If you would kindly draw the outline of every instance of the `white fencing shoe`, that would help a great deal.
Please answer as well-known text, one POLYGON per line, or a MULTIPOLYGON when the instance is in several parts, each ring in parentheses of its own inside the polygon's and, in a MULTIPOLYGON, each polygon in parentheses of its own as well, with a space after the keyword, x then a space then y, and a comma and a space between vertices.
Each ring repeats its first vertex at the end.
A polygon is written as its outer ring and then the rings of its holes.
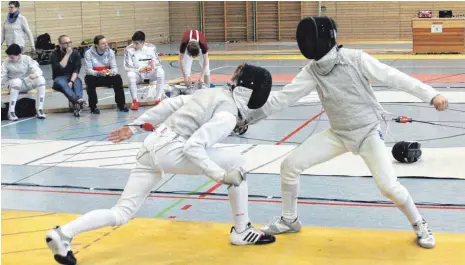
POLYGON ((252 223, 248 223, 247 227, 244 231, 240 233, 236 232, 234 225, 231 229, 230 234, 230 242, 234 245, 262 245, 267 244, 274 243, 276 240, 275 236, 267 234, 259 230, 254 228, 251 224, 252 223))
POLYGON ((61 232, 58 226, 57 227, 49 231, 46 236, 46 241, 48 246, 52 251, 54 255, 55 260, 59 263, 65 265, 76 265, 77 261, 71 249, 71 239, 66 238, 61 232))
POLYGON ((430 249, 435 247, 435 239, 433 235, 431 230, 429 228, 427 222, 423 219, 412 226, 417 236, 417 242, 421 247, 430 249))
POLYGON ((298 218, 292 222, 285 221, 281 216, 277 216, 272 219, 272 221, 262 228, 260 230, 268 234, 274 235, 276 234, 289 233, 293 233, 301 231, 302 225, 298 218))

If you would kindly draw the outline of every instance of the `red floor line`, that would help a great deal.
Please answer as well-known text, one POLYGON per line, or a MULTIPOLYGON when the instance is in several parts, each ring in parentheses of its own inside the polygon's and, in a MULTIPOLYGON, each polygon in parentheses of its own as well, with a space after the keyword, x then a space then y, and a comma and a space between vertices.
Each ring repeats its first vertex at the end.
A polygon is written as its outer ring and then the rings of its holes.
POLYGON ((186 205, 181 208, 183 210, 187 210, 193 205, 186 205))
MULTIPOLYGON (((222 184, 220 183, 218 183, 216 184, 206 191, 206 193, 211 193, 221 186, 222 184)), ((200 198, 204 198, 209 194, 203 194, 198 197, 200 198)))
MULTIPOLYGON (((7 188, 2 188, 2 190, 6 190, 28 192, 58 193, 65 194, 92 195, 115 196, 121 196, 121 193, 113 193, 77 191, 57 190, 28 189, 7 188)), ((327 202, 303 201, 299 201, 298 204, 307 205, 337 206, 350 207, 363 207, 386 208, 395 208, 394 205, 379 204, 359 203, 349 203, 327 202)), ((172 199, 199 200, 214 201, 229 201, 229 198, 207 197, 202 198, 198 197, 183 196, 163 195, 156 195, 152 194, 147 197, 153 198, 172 199)), ((453 206, 426 206, 418 205, 417 208, 427 209, 450 210, 465 210, 465 207, 453 206)), ((249 199, 249 202, 266 203, 277 203, 281 204, 283 202, 280 200, 250 199, 249 199)))
POLYGON ((316 119, 324 113, 325 113, 325 110, 322 110, 320 113, 314 116, 309 120, 306 121, 285 137, 279 141, 276 145, 279 145, 285 142, 286 141, 302 129, 310 123, 316 119))

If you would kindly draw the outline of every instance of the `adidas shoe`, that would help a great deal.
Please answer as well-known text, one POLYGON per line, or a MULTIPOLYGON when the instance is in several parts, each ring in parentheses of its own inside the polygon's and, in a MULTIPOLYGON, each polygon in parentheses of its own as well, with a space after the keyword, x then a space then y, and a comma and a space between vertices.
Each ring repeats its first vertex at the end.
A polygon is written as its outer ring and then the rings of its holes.
POLYGON ((260 230, 268 234, 274 235, 276 234, 289 233, 293 233, 301 231, 302 225, 298 218, 292 222, 287 222, 289 221, 284 220, 282 216, 279 216, 274 218, 273 217, 272 221, 262 228, 260 230))
POLYGON ((259 230, 254 228, 251 224, 252 223, 248 223, 247 227, 243 232, 239 233, 236 230, 234 226, 231 228, 230 235, 230 242, 234 245, 260 245, 274 243, 277 239, 272 235, 267 234, 259 230))
POLYGON ((46 115, 42 109, 38 109, 37 111, 37 115, 36 115, 38 119, 45 119, 46 117, 46 115))
POLYGON ((8 114, 8 118, 10 121, 14 121, 18 120, 18 118, 15 113, 16 112, 9 112, 8 114))
POLYGON ((421 247, 430 249, 435 247, 435 239, 433 235, 431 230, 429 228, 427 222, 423 219, 412 226, 417 236, 417 242, 421 247))
POLYGON ((71 249, 71 239, 65 237, 61 232, 58 226, 57 227, 49 231, 46 236, 46 241, 48 246, 51 250, 54 255, 54 259, 59 263, 65 265, 76 265, 77 261, 71 249))

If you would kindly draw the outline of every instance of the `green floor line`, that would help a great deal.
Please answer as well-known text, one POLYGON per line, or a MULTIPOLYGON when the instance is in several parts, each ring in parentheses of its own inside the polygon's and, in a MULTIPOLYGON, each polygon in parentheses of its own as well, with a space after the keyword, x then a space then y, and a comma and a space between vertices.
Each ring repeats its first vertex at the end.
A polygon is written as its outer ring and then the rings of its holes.
MULTIPOLYGON (((179 199, 179 200, 170 205, 159 212, 153 217, 155 218, 159 218, 171 210, 175 207, 181 204, 185 199, 179 199)), ((187 195, 190 196, 197 192, 198 192, 206 186, 212 183, 214 181, 212 180, 208 180, 193 191, 187 195)))

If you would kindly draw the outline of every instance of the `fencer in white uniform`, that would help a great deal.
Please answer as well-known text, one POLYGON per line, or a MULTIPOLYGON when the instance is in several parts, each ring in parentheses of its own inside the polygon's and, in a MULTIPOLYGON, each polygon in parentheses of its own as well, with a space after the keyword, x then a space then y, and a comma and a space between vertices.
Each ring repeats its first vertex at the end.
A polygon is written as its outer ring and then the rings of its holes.
POLYGON ((45 87, 46 82, 42 71, 39 66, 38 63, 29 56, 21 54, 21 47, 16 44, 12 44, 5 51, 8 56, 8 58, 3 61, 1 73, 1 82, 6 84, 10 91, 10 96, 8 118, 11 121, 16 121, 18 118, 15 113, 15 108, 20 92, 27 92, 33 89, 37 89, 36 106, 37 118, 42 119, 46 119, 46 114, 44 113, 45 87))
POLYGON ((234 223, 230 233, 230 242, 235 245, 264 244, 273 243, 276 238, 252 227, 248 215, 248 189, 246 176, 244 172, 245 162, 241 155, 230 150, 216 149, 214 145, 227 137, 237 124, 246 119, 251 110, 260 108, 266 101, 271 91, 272 81, 270 73, 266 69, 249 65, 240 65, 234 75, 231 84, 225 88, 205 89, 196 91, 193 95, 182 95, 164 100, 157 106, 150 109, 128 126, 123 127, 111 133, 109 139, 114 142, 119 142, 129 138, 134 134, 142 131, 143 124, 150 123, 157 127, 145 140, 137 156, 137 163, 131 174, 121 197, 113 208, 91 211, 71 222, 48 232, 46 240, 54 255, 56 261, 62 264, 73 265, 77 262, 69 246, 72 238, 83 232, 93 230, 107 226, 119 226, 128 222, 140 208, 154 186, 161 180, 164 173, 192 175, 203 174, 217 182, 227 185, 234 223))
POLYGON ((435 247, 435 240, 425 220, 423 219, 406 188, 399 183, 393 168, 391 156, 386 149, 381 130, 382 123, 387 113, 378 102, 368 80, 375 80, 392 88, 400 89, 434 105, 440 111, 447 107, 447 100, 431 87, 381 62, 360 50, 343 48, 336 44, 336 26, 334 21, 327 17, 310 17, 302 20, 297 27, 297 41, 302 54, 310 61, 291 82, 281 90, 272 92, 267 103, 260 109, 253 111, 249 123, 252 124, 296 102, 316 89, 329 120, 330 128, 306 140, 286 157, 280 166, 282 199, 282 215, 275 218, 261 230, 273 234, 301 231, 301 225, 297 213, 297 199, 299 191, 300 175, 304 170, 348 152, 360 155, 371 172, 374 180, 381 193, 395 204, 407 217, 416 233, 418 244, 425 248, 435 247))
MULTIPOLYGON (((139 106, 137 91, 137 85, 143 82, 146 83, 152 82, 156 80, 155 95, 156 104, 158 104, 162 98, 164 90, 164 85, 165 73, 160 59, 157 54, 155 45, 145 42, 145 35, 142 31, 138 31, 133 34, 132 43, 125 49, 124 58, 124 67, 128 76, 128 85, 133 101, 132 110, 137 110, 139 106)), ((152 94, 150 90, 148 94, 152 94)))

